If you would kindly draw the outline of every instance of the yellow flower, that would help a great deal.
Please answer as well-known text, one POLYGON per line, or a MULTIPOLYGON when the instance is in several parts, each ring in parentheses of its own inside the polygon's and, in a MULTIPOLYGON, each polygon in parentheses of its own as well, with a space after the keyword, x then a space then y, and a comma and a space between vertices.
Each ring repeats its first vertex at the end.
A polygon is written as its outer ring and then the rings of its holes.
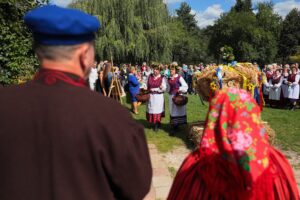
POLYGON ((256 114, 252 114, 252 119, 254 123, 259 124, 260 124, 260 119, 258 115, 256 114))
POLYGON ((212 130, 214 129, 215 125, 215 123, 211 122, 208 123, 208 128, 212 130))
POLYGON ((22 84, 26 82, 25 80, 18 79, 18 84, 22 84))
POLYGON ((210 88, 213 92, 214 91, 217 89, 217 86, 215 82, 211 82, 210 84, 210 88))
POLYGON ((254 88, 254 84, 252 83, 248 83, 247 86, 248 91, 252 91, 254 88))
POLYGON ((263 159, 262 162, 264 168, 265 168, 269 165, 269 161, 267 157, 263 159))

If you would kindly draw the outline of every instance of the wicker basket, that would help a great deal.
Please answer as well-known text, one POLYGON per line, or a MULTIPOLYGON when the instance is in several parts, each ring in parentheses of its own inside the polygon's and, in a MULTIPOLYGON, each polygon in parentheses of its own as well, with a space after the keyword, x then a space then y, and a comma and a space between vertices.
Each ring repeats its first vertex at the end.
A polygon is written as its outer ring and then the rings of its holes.
POLYGON ((144 103, 148 101, 149 101, 150 97, 150 95, 148 91, 146 90, 140 90, 139 94, 138 94, 135 96, 139 103, 140 102, 144 103))
POLYGON ((176 94, 172 99, 173 103, 178 106, 183 106, 187 104, 188 102, 188 97, 180 94, 176 94))

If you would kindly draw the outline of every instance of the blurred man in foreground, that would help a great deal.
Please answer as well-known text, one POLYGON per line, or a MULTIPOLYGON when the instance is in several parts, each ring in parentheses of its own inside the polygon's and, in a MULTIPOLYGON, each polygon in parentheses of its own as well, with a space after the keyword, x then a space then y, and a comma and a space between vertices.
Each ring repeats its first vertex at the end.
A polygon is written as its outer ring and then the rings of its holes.
POLYGON ((127 199, 141 199, 149 192, 152 173, 148 150, 142 126, 133 121, 128 112, 117 103, 94 92, 90 91, 86 83, 91 67, 94 63, 94 48, 93 41, 100 24, 96 18, 77 10, 61 8, 54 6, 44 6, 28 12, 23 20, 32 31, 35 43, 34 48, 40 62, 41 67, 35 76, 34 80, 25 84, 1 89, 0 106, 0 199, 7 200, 72 200, 127 199))

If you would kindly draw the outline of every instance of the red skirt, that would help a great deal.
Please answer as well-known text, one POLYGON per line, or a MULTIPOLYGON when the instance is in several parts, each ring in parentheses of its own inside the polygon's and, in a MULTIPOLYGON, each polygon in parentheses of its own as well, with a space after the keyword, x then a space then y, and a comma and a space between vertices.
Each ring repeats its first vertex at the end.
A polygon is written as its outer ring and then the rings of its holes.
POLYGON ((146 115, 147 121, 151 123, 161 123, 161 118, 163 118, 165 116, 164 112, 159 114, 151 114, 147 112, 146 115))
MULTIPOLYGON (((196 151, 190 154, 185 160, 177 173, 168 197, 168 200, 180 200, 184 199, 201 200, 229 200, 233 199, 242 200, 299 200, 299 194, 296 181, 294 177, 292 169, 283 155, 272 147, 270 147, 270 163, 269 167, 253 185, 252 190, 247 191, 245 190, 241 190, 242 186, 240 185, 235 185, 238 181, 230 177, 230 172, 226 174, 226 169, 221 173, 212 174, 207 172, 213 170, 209 169, 201 168, 201 163, 199 163, 199 152, 196 151), (202 177, 214 179, 215 180, 209 180, 210 187, 206 185, 206 181, 202 177)), ((217 160, 215 166, 211 167, 216 171, 220 170, 220 168, 225 167, 220 165, 217 160)), ((209 158, 209 162, 213 161, 209 158)), ((206 162, 204 159, 202 162, 206 162)))

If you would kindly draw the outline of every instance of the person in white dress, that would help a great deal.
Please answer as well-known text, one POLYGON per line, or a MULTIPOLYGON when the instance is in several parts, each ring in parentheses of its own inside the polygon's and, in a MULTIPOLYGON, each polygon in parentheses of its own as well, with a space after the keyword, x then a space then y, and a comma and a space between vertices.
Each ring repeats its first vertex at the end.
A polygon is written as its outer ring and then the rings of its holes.
POLYGON ((174 135, 174 131, 176 130, 180 124, 187 124, 186 106, 178 106, 174 104, 172 98, 178 93, 186 93, 188 89, 188 86, 183 77, 178 74, 177 73, 177 68, 178 66, 176 62, 175 62, 171 64, 170 71, 170 77, 168 81, 167 90, 169 93, 169 99, 170 119, 170 124, 173 129, 173 131, 169 133, 171 134, 169 135, 174 135))
POLYGON ((283 106, 285 107, 287 105, 288 101, 288 92, 289 84, 288 86, 287 82, 289 75, 289 66, 287 63, 285 66, 284 64, 282 76, 283 79, 281 87, 282 88, 283 100, 283 106))
POLYGON ((274 104, 278 106, 279 104, 280 99, 281 95, 281 87, 283 79, 282 77, 279 69, 278 68, 275 72, 275 75, 269 80, 268 87, 270 88, 269 93, 270 106, 272 107, 274 104))
POLYGON ((89 83, 90 89, 94 91, 95 89, 96 82, 98 78, 97 63, 98 62, 95 62, 93 67, 91 69, 89 76, 89 83))
POLYGON ((288 78, 287 84, 289 85, 288 93, 288 97, 290 101, 290 110, 295 110, 296 104, 299 98, 299 85, 300 75, 298 74, 297 73, 297 69, 296 67, 292 67, 291 70, 292 71, 288 78))
POLYGON ((159 65, 155 64, 152 65, 153 73, 149 75, 147 83, 147 88, 150 93, 150 98, 147 105, 147 110, 146 115, 147 121, 152 124, 153 124, 153 128, 156 133, 161 123, 161 118, 165 116, 164 109, 164 95, 163 95, 166 90, 166 80, 164 76, 160 74, 160 69, 159 65))

